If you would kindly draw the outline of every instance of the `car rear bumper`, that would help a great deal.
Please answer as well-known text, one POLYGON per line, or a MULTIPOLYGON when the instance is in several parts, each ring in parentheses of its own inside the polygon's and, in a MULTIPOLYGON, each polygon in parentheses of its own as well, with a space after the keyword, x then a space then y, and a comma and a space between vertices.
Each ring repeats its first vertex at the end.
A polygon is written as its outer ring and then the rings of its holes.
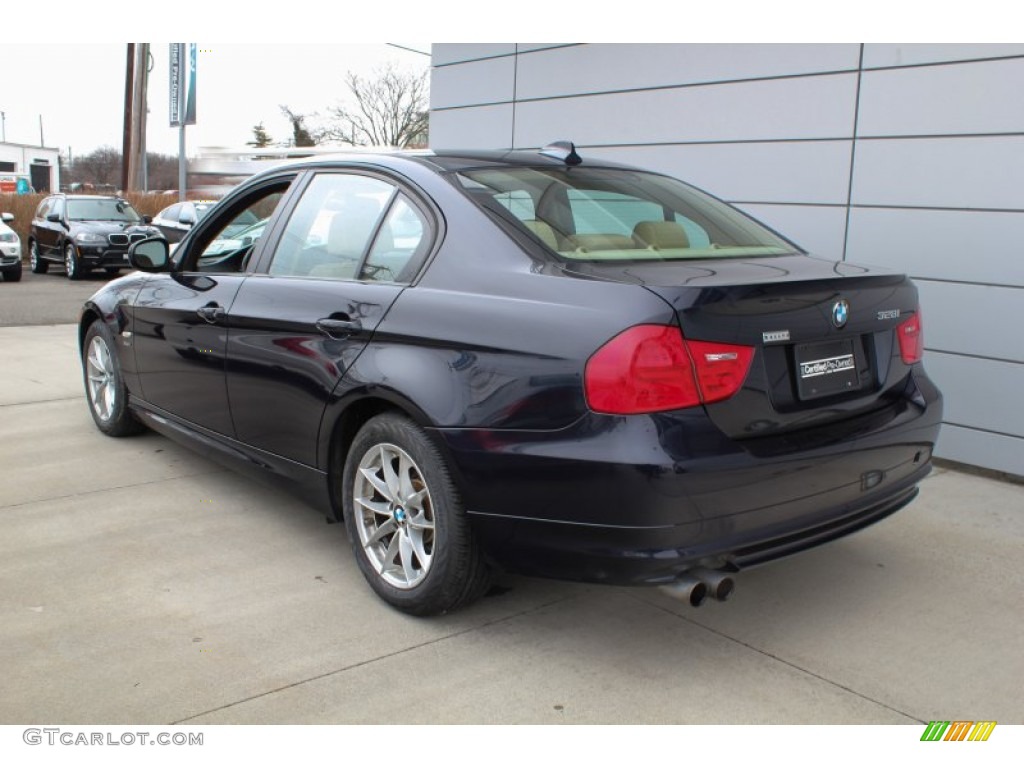
POLYGON ((560 578, 623 584, 665 583, 694 565, 738 569, 785 556, 856 531, 900 509, 915 497, 917 484, 928 474, 941 418, 941 396, 922 374, 909 378, 905 395, 868 414, 816 429, 747 441, 731 440, 714 427, 703 410, 621 418, 592 415, 559 432, 511 433, 480 430, 439 430, 452 457, 476 535, 496 564, 516 572, 560 578))

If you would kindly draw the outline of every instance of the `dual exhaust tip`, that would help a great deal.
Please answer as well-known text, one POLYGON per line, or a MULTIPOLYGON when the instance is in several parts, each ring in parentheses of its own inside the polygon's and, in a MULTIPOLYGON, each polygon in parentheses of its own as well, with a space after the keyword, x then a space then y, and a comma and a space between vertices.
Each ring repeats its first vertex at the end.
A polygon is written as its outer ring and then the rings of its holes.
POLYGON ((660 586, 661 591, 676 599, 687 603, 693 607, 698 607, 703 604, 708 597, 721 602, 727 600, 735 588, 735 583, 731 576, 723 572, 702 568, 695 568, 688 571, 675 581, 670 584, 660 586))

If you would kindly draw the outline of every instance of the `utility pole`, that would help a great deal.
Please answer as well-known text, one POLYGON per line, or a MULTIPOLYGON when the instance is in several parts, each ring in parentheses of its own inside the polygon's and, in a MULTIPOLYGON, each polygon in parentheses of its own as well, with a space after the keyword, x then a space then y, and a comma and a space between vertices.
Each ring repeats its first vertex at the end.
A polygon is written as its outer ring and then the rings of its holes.
POLYGON ((0 138, 0 141, 6 142, 6 131, 5 126, 6 116, 4 112, 0 111, 0 131, 2 131, 2 138, 0 138))
POLYGON ((131 175, 132 139, 132 126, 134 83, 135 43, 127 43, 127 50, 124 107, 122 161, 121 188, 125 193, 130 189, 133 180, 131 175))
POLYGON ((126 155, 129 171, 129 186, 125 189, 147 190, 146 143, 146 117, 148 109, 147 92, 149 61, 149 44, 135 44, 132 91, 131 130, 131 153, 126 155))

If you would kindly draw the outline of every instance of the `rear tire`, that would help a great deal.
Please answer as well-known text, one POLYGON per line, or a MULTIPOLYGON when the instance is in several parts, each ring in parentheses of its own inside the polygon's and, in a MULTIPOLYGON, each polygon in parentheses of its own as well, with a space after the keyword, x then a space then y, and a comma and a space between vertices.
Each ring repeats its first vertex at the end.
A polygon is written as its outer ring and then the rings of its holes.
POLYGON ((473 535, 458 493, 442 455, 424 430, 407 418, 387 412, 370 419, 357 434, 349 450, 342 478, 342 499, 345 521, 359 568, 375 592, 390 605, 411 615, 424 616, 447 613, 472 602, 484 594, 490 582, 490 574, 473 535))
POLYGON ((95 320, 85 336, 82 361, 85 389, 90 412, 98 428, 109 436, 118 437, 141 433, 145 427, 127 407, 128 391, 123 379, 116 355, 113 334, 101 320, 95 320))

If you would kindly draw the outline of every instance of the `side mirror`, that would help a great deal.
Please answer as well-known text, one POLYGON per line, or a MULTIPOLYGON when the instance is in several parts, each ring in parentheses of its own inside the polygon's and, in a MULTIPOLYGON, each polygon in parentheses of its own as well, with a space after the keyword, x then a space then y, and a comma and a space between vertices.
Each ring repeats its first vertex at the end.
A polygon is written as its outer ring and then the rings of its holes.
POLYGON ((57 223, 61 223, 61 216, 57 213, 51 213, 46 216, 46 220, 50 222, 57 223))
POLYGON ((13 214, 7 212, 3 212, 0 216, 0 221, 6 224, 13 222, 14 218, 13 214))
POLYGON ((167 271, 170 263, 168 242, 162 237, 151 237, 133 244, 129 249, 129 263, 135 268, 147 272, 158 272, 167 271))

